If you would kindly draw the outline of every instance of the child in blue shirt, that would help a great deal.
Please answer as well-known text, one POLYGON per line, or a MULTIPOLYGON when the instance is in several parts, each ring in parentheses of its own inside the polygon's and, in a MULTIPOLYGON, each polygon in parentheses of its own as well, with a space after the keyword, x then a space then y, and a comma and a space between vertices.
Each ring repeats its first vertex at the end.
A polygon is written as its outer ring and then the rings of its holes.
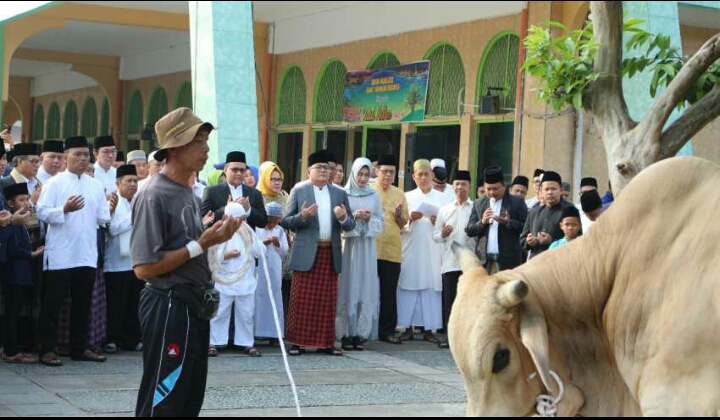
POLYGON ((564 232, 565 237, 552 243, 549 249, 552 250, 564 245, 582 235, 582 228, 579 210, 574 206, 570 206, 563 209, 559 225, 561 230, 564 232))

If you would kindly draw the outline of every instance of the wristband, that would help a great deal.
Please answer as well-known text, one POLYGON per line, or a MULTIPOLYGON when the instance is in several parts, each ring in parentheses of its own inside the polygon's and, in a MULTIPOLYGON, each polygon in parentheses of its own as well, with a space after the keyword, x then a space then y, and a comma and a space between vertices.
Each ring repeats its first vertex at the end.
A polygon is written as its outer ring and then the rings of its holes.
POLYGON ((197 241, 192 241, 185 245, 190 254, 190 259, 193 259, 203 254, 205 252, 204 251, 201 246, 197 241))

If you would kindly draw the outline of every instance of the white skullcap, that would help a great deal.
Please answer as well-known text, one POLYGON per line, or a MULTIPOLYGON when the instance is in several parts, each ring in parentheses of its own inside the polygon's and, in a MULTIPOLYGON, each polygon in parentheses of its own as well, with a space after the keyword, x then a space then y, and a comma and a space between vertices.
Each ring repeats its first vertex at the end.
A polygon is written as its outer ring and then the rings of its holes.
POLYGON ((237 203, 229 203, 231 204, 227 204, 224 210, 224 213, 229 216, 235 218, 240 218, 245 216, 246 214, 245 209, 241 204, 237 203))
POLYGON ((431 168, 434 169, 438 167, 445 168, 446 168, 446 165, 444 160, 440 159, 432 159, 431 162, 431 168))

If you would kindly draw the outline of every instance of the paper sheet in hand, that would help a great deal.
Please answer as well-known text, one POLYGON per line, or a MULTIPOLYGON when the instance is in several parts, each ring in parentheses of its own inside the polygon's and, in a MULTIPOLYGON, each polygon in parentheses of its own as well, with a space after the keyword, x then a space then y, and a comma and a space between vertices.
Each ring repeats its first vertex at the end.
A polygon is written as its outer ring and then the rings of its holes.
POLYGON ((437 216, 439 212, 439 208, 433 205, 426 202, 422 202, 415 210, 412 211, 421 213, 426 217, 435 217, 437 216))

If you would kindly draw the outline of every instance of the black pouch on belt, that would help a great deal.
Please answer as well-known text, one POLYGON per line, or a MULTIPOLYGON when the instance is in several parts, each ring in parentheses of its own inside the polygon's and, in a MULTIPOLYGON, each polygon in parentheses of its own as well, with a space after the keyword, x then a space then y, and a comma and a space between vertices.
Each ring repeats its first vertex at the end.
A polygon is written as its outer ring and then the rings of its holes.
POLYGON ((214 317, 218 310, 220 298, 220 294, 214 287, 214 283, 209 283, 203 287, 184 285, 172 287, 173 295, 184 302, 193 313, 199 318, 205 320, 209 320, 214 317))

